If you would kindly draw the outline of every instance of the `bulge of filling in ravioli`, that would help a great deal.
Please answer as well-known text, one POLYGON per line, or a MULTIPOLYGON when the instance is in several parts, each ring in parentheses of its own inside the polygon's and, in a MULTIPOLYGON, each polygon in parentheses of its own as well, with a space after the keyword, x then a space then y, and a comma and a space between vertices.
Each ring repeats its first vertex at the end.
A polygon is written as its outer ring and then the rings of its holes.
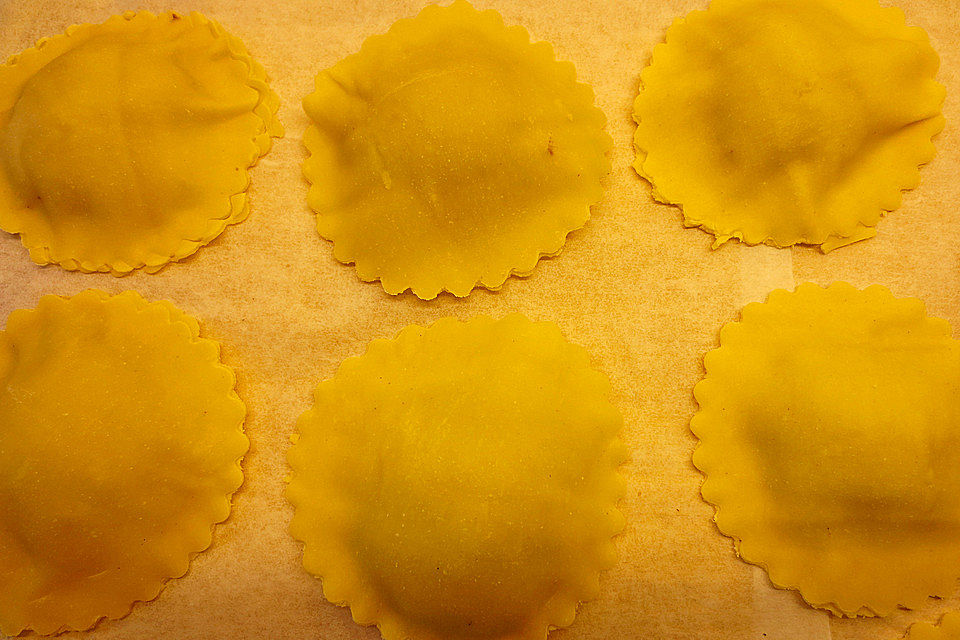
POLYGON ((152 271, 192 253, 246 215, 247 170, 270 146, 270 137, 282 134, 275 117, 277 98, 266 85, 263 69, 251 59, 241 42, 201 15, 154 14, 144 13, 117 15, 100 25, 79 25, 20 54, 0 68, 0 228, 19 235, 36 263, 57 263, 66 268, 122 274, 143 266, 152 271))
POLYGON ((894 298, 886 289, 874 286, 862 291, 840 282, 825 289, 806 283, 793 292, 775 291, 766 303, 746 306, 741 321, 723 328, 720 348, 705 356, 707 375, 695 388, 700 410, 690 425, 701 441, 693 460, 705 474, 702 496, 717 507, 716 522, 722 532, 736 539, 740 556, 767 569, 775 585, 797 589, 810 604, 844 615, 885 615, 899 605, 915 607, 931 596, 949 594, 960 576, 960 348, 946 322, 927 317, 919 300, 894 298))
POLYGON ((312 184, 308 203, 317 213, 318 232, 334 242, 334 254, 341 262, 354 263, 362 280, 379 280, 392 295, 410 289, 420 298, 432 298, 444 290, 465 297, 476 285, 497 289, 511 273, 529 274, 541 257, 559 252, 568 233, 587 222, 590 205, 601 199, 600 179, 610 167, 605 155, 612 142, 603 129, 606 117, 593 104, 592 89, 577 82, 573 65, 556 61, 549 43, 531 44, 523 27, 505 27, 500 16, 491 11, 478 12, 461 0, 448 7, 429 6, 414 19, 398 21, 386 34, 369 38, 358 52, 317 76, 315 92, 305 98, 303 106, 313 122, 304 139, 311 154, 303 169, 312 184))
POLYGON ((13 311, 0 335, 0 634, 16 635, 27 629, 42 634, 92 628, 102 617, 119 618, 129 613, 134 602, 155 599, 167 579, 183 576, 193 555, 211 545, 212 526, 228 517, 231 495, 243 481, 239 461, 249 444, 242 430, 245 407, 234 391, 234 373, 220 364, 218 344, 200 337, 198 322, 166 302, 148 302, 132 291, 115 296, 91 290, 70 298, 43 296, 35 310, 13 311))
POLYGON ((824 251, 872 236, 882 212, 899 207, 902 189, 915 187, 919 181, 918 166, 934 157, 931 137, 941 129, 944 88, 934 80, 939 62, 923 30, 905 26, 901 10, 881 7, 873 0, 715 0, 707 11, 696 11, 675 22, 642 75, 643 87, 635 103, 637 171, 652 183, 658 200, 681 205, 687 226, 699 226, 716 236, 718 245, 731 238, 780 246, 804 243, 821 245, 824 251))
POLYGON ((373 342, 365 355, 345 361, 335 376, 317 386, 315 406, 299 419, 299 437, 288 454, 293 473, 287 494, 297 510, 290 531, 304 543, 304 567, 323 579, 324 594, 331 602, 349 605, 357 623, 378 625, 386 640, 494 639, 541 640, 549 628, 571 624, 578 601, 595 597, 599 572, 616 560, 612 537, 623 525, 615 503, 623 492, 623 479, 616 471, 625 454, 616 436, 622 419, 606 398, 608 381, 590 367, 587 353, 565 341, 556 326, 513 315, 497 321, 482 316, 463 323, 450 318, 426 328, 407 326, 395 340, 373 342))

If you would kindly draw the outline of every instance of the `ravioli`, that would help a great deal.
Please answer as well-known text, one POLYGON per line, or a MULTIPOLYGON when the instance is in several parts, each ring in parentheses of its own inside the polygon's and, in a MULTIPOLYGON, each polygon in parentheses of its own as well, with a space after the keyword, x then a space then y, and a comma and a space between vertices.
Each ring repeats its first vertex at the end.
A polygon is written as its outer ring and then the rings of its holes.
POLYGON ((219 344, 199 336, 199 323, 167 302, 148 302, 131 290, 115 296, 90 289, 71 298, 43 296, 36 309, 13 311, 0 335, 0 633, 12 636, 28 630, 43 634, 92 628, 101 618, 123 618, 134 602, 155 599, 167 579, 184 575, 192 556, 211 545, 212 525, 229 517, 231 495, 243 482, 239 462, 249 446, 242 427, 246 409, 234 391, 233 372, 219 362, 219 344))
POLYGON ((335 376, 316 387, 314 407, 301 416, 289 459, 292 472, 287 496, 296 508, 290 532, 304 543, 304 567, 323 580, 324 595, 333 603, 350 606, 356 623, 378 625, 385 640, 495 639, 542 640, 549 629, 571 624, 578 602, 598 594, 598 572, 615 564, 616 552, 612 537, 624 526, 616 504, 626 487, 617 470, 626 453, 617 435, 623 420, 608 400, 609 382, 590 366, 588 353, 566 341, 554 323, 534 323, 515 313, 497 321, 481 315, 464 323, 447 317, 426 328, 409 325, 393 340, 374 340, 364 355, 344 361, 335 376))
POLYGON ((807 283, 793 291, 775 290, 764 304, 746 305, 740 321, 726 325, 720 333, 720 347, 704 357, 706 376, 694 389, 700 408, 690 425, 700 442, 692 459, 706 477, 701 489, 704 500, 716 506, 715 521, 721 532, 733 538, 740 558, 765 568, 775 586, 797 589, 808 603, 840 615, 886 615, 897 607, 918 608, 928 597, 952 594, 960 573, 960 342, 953 339, 947 321, 928 317, 919 299, 897 299, 884 287, 873 286, 860 290, 842 282, 823 288, 807 283))
POLYGON ((303 139, 310 154, 303 171, 311 184, 307 201, 316 214, 319 234, 334 243, 334 256, 343 263, 354 263, 360 280, 379 281, 390 295, 410 290, 421 299, 432 299, 443 290, 462 297, 478 286, 497 290, 511 274, 530 274, 541 257, 558 254, 570 232, 583 226, 602 195, 601 178, 610 170, 606 154, 613 142, 604 131, 605 115, 594 105, 591 87, 578 83, 572 63, 556 61, 550 44, 531 41, 522 26, 506 27, 497 12, 477 10, 460 0, 447 7, 428 6, 415 18, 398 21, 386 34, 368 38, 360 50, 317 75, 315 91, 304 99, 304 107, 312 122, 303 139))
POLYGON ((190 255, 247 215, 248 170, 271 147, 271 138, 283 135, 275 115, 280 100, 267 85, 264 68, 252 59, 242 43, 216 23, 198 14, 128 12, 96 25, 74 25, 64 34, 44 39, 0 66, 0 229, 19 235, 36 264, 55 263, 66 269, 122 275, 143 267, 149 273, 190 255))
POLYGON ((874 0, 714 0, 707 11, 695 11, 673 23, 641 77, 642 88, 635 103, 637 172, 653 185, 656 200, 681 206, 686 227, 699 227, 716 236, 715 248, 734 237, 750 245, 763 243, 781 248, 800 243, 820 246, 823 252, 873 236, 882 213, 900 207, 902 190, 919 185, 919 165, 931 161, 935 152, 931 138, 943 128, 944 87, 934 80, 940 62, 923 29, 906 26, 902 10, 882 7, 874 0))
POLYGON ((960 613, 956 612, 950 612, 945 614, 937 625, 925 623, 919 623, 912 626, 904 640, 960 640, 960 613))

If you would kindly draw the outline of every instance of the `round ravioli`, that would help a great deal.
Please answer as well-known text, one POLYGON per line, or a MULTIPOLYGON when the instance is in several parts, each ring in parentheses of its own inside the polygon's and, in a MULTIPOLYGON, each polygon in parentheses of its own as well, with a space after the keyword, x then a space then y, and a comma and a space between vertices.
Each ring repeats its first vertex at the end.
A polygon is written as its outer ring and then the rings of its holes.
POLYGON ((694 389, 700 408, 690 426, 700 440, 693 462, 707 476, 701 488, 704 499, 717 507, 715 521, 721 531, 734 539, 740 557, 765 568, 775 586, 798 589, 807 603, 843 615, 887 615, 899 605, 915 609, 928 597, 952 594, 960 572, 960 341, 952 339, 948 322, 928 317, 919 299, 895 299, 887 289, 874 285, 862 291, 842 282, 824 288, 805 283, 792 292, 774 291, 765 302, 745 306, 741 321, 724 326, 718 348, 705 356, 706 377, 694 389))
POLYGON ((18 234, 37 264, 56 263, 67 269, 121 275, 141 267, 151 272, 193 253, 247 214, 248 169, 271 147, 271 137, 283 135, 275 115, 280 101, 267 85, 264 69, 250 57, 240 40, 199 14, 128 12, 96 25, 73 26, 64 34, 42 40, 0 67, 0 229, 18 234))
POLYGON ((510 274, 528 275, 541 257, 559 253, 568 233, 583 226, 602 193, 601 178, 610 168, 605 154, 613 143, 604 131, 605 117, 594 105, 591 87, 577 83, 573 64, 557 61, 548 42, 531 43, 522 26, 506 27, 494 11, 479 12, 462 0, 448 7, 428 6, 416 18, 398 21, 386 34, 367 38, 360 51, 317 75, 315 92, 305 98, 303 106, 313 122, 303 139, 311 155, 303 166, 311 185, 307 201, 316 212, 318 233, 334 243, 334 256, 343 263, 354 263, 362 281, 379 280, 389 294, 412 290, 419 298, 432 299, 442 290, 464 297, 476 286, 498 289, 510 274))
POLYGON ((714 0, 707 11, 695 11, 673 24, 641 76, 642 89, 635 103, 637 172, 653 184, 656 200, 682 206, 685 226, 700 227, 716 236, 716 247, 732 238, 782 247, 800 243, 818 245, 825 251, 873 236, 882 212, 899 208, 902 190, 919 184, 919 165, 931 160, 935 152, 930 138, 943 128, 944 88, 934 80, 940 62, 922 29, 906 26, 902 10, 880 7, 876 0, 714 0))
POLYGON ((918 623, 912 626, 906 636, 904 640, 960 640, 960 612, 950 612, 945 614, 937 625, 926 623, 918 623))
POLYGON ((198 323, 166 302, 149 303, 131 290, 113 297, 91 289, 72 298, 44 296, 35 310, 14 310, 0 336, 0 634, 16 635, 27 629, 43 634, 89 629, 102 617, 119 618, 129 613, 132 603, 156 598, 165 580, 184 575, 192 555, 210 546, 213 525, 229 517, 231 495, 243 481, 239 461, 249 446, 241 427, 246 410, 234 391, 234 374, 219 362, 219 344, 199 337, 198 323))
POLYGON ((344 361, 336 375, 317 386, 314 406, 300 418, 289 460, 293 471, 287 494, 296 509, 290 531, 304 543, 304 568, 323 579, 324 595, 333 603, 350 606, 357 623, 378 625, 385 640, 452 640, 457 639, 542 640, 549 629, 571 624, 578 602, 596 596, 599 571, 615 564, 616 552, 612 537, 624 526, 616 504, 626 487, 617 470, 626 454, 618 438, 621 416, 607 399, 609 382, 591 367, 586 351, 565 341, 557 326, 512 315, 496 321, 482 315, 464 323, 448 317, 427 328, 408 326, 393 340, 374 340, 364 355, 344 361))

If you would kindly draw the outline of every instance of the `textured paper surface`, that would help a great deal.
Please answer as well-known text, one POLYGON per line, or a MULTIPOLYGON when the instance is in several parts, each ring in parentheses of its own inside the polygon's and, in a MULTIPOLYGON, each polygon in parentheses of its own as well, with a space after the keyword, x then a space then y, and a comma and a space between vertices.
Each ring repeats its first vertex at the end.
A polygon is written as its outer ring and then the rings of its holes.
POLYGON ((909 22, 925 28, 943 61, 939 79, 947 88, 946 129, 937 139, 938 157, 921 171, 921 187, 905 196, 903 207, 881 221, 877 238, 824 255, 814 248, 773 249, 735 244, 711 252, 712 235, 682 228, 678 210, 652 202, 650 187, 633 172, 631 109, 642 67, 674 18, 706 6, 706 0, 477 0, 478 7, 499 9, 507 23, 523 23, 535 39, 552 41, 560 57, 576 63, 581 80, 593 84, 615 143, 606 197, 584 230, 573 233, 560 257, 542 262, 530 278, 509 280, 500 292, 477 291, 462 301, 446 295, 427 303, 408 294, 394 299, 333 259, 330 245, 315 233, 299 166, 306 154, 299 140, 308 123, 299 102, 312 88, 315 73, 358 49, 363 39, 420 10, 424 1, 203 0, 179 6, 148 0, 134 5, 98 0, 0 0, 0 54, 10 55, 77 22, 101 21, 128 8, 200 10, 240 37, 266 68, 283 103, 279 113, 288 133, 251 173, 250 216, 192 257, 153 276, 140 273, 122 279, 36 267, 14 236, 0 235, 0 318, 19 307, 32 307, 44 293, 72 294, 93 286, 112 292, 134 287, 149 299, 166 298, 201 320, 203 335, 223 342, 223 360, 239 374, 238 391, 250 410, 246 428, 252 442, 231 520, 217 528, 212 548, 196 558, 187 577, 171 582, 155 602, 138 605, 125 620, 104 623, 86 637, 100 639, 376 639, 376 629, 354 626, 347 611, 324 602, 318 581, 301 569, 298 544, 286 533, 292 510, 283 498, 284 456, 296 418, 310 406, 312 389, 320 379, 331 376, 342 359, 362 352, 370 338, 394 336, 407 323, 426 323, 443 316, 502 315, 512 311, 559 323, 568 338, 591 351, 595 365, 612 377, 614 400, 625 416, 624 439, 633 454, 625 469, 631 492, 621 506, 629 524, 618 540, 621 563, 602 577, 600 598, 583 606, 572 628, 552 633, 551 639, 806 640, 899 638, 912 620, 935 620, 948 606, 960 607, 960 597, 880 620, 840 620, 806 607, 795 593, 773 589, 762 571, 739 561, 711 521, 712 511, 697 495, 701 478, 689 460, 695 442, 686 425, 696 409, 691 390, 702 374, 701 355, 717 344, 720 325, 735 319, 744 303, 763 299, 771 288, 842 279, 859 286, 882 283, 899 296, 920 296, 932 315, 944 317, 960 330, 960 151, 960 0, 902 0, 909 22))

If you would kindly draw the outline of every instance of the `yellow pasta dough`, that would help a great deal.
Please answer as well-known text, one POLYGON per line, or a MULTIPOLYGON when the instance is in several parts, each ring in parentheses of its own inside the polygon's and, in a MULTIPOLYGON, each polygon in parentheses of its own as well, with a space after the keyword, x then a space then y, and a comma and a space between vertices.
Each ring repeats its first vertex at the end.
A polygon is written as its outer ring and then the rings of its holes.
POLYGON ((478 12, 463 0, 446 7, 428 6, 416 18, 398 21, 386 34, 367 38, 360 51, 317 75, 315 92, 305 98, 303 106, 313 122, 303 139, 311 155, 303 169, 312 184, 307 201, 317 213, 317 231, 334 243, 334 256, 343 263, 354 263, 362 281, 379 280, 389 294, 411 290, 419 297, 430 300, 444 290, 463 297, 477 285, 496 290, 510 274, 530 274, 541 257, 559 253, 569 232, 584 225, 602 193, 600 179, 610 169, 605 153, 611 146, 603 113, 594 106, 591 87, 577 83, 573 64, 557 61, 548 42, 531 43, 522 26, 507 27, 494 11, 478 12))
POLYGON ((952 594, 960 573, 960 343, 953 339, 947 321, 928 317, 919 299, 896 299, 887 289, 875 285, 861 291, 843 282, 824 288, 804 283, 793 292, 775 290, 765 303, 745 306, 740 321, 726 325, 720 333, 720 348, 705 355, 706 376, 694 389, 700 409, 690 426, 700 440, 693 462, 705 475, 702 497, 717 507, 715 521, 721 531, 734 539, 741 558, 765 568, 775 586, 798 589, 806 602, 842 615, 887 615, 899 605, 915 609, 928 597, 952 594))
POLYGON ((641 77, 643 87, 635 103, 637 171, 653 184, 656 199, 682 206, 685 226, 700 227, 716 236, 715 248, 733 237, 750 244, 764 243, 780 247, 801 243, 820 245, 823 252, 873 236, 882 212, 900 207, 902 190, 919 184, 919 166, 935 156, 931 137, 942 129, 944 88, 934 80, 940 62, 923 29, 906 26, 902 10, 880 7, 876 0, 714 0, 707 11, 695 11, 673 23, 641 77))
POLYGON ((26 629, 47 635, 66 629, 89 629, 102 617, 119 618, 129 613, 132 603, 156 598, 165 580, 185 574, 192 555, 210 546, 213 524, 228 518, 231 495, 242 482, 239 460, 249 446, 241 427, 246 409, 235 393, 233 372, 219 363, 219 344, 199 337, 198 323, 167 302, 147 302, 132 290, 113 297, 91 289, 71 298, 44 296, 34 310, 14 310, 0 336, 0 634, 15 635, 26 629))
POLYGON ((56 263, 66 269, 122 275, 140 267, 152 272, 192 254, 247 214, 248 169, 271 147, 271 137, 283 135, 275 115, 280 101, 267 85, 263 67, 251 58, 240 41, 200 14, 131 12, 109 18, 105 23, 73 26, 64 34, 40 40, 36 46, 10 58, 0 69, 0 229, 18 234, 37 264, 56 263))
POLYGON ((299 435, 288 455, 293 472, 287 495, 297 509, 290 530, 304 545, 304 567, 323 579, 323 592, 329 601, 349 606, 357 623, 378 625, 385 640, 447 640, 462 639, 542 640, 548 629, 571 624, 579 601, 596 596, 599 571, 614 564, 616 553, 612 538, 624 525, 615 504, 624 491, 624 480, 616 470, 626 455, 617 435, 622 419, 607 399, 609 382, 591 367, 586 351, 567 342, 556 325, 511 315, 497 321, 482 315, 464 323, 448 317, 428 327, 408 326, 394 340, 374 340, 364 355, 344 361, 336 375, 317 386, 314 406, 298 420, 299 435))
POLYGON ((904 640, 960 640, 960 612, 950 612, 945 614, 937 625, 925 623, 919 623, 912 626, 904 640))

